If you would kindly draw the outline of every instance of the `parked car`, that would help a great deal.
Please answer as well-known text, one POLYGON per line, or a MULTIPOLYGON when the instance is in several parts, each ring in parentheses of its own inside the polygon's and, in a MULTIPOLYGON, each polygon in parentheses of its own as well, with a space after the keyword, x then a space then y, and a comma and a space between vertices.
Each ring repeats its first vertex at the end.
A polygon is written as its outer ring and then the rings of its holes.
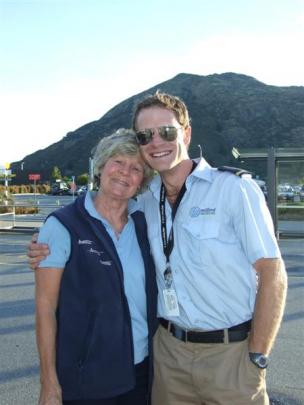
POLYGON ((301 202, 302 201, 304 201, 304 184, 301 188, 300 192, 299 193, 301 202))
POLYGON ((294 194, 294 190, 291 186, 287 185, 279 185, 278 188, 278 200, 281 201, 293 201, 295 193, 294 194))
POLYGON ((53 184, 52 183, 51 190, 51 194, 54 195, 68 195, 70 190, 66 183, 62 182, 57 182, 53 184))

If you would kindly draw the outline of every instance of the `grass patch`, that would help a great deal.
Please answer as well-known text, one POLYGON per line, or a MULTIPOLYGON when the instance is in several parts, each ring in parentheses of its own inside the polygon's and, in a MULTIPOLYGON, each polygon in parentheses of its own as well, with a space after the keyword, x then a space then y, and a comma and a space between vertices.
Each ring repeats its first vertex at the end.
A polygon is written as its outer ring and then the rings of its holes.
POLYGON ((299 220, 304 221, 304 208, 292 208, 290 209, 286 207, 287 208, 278 208, 278 219, 281 220, 299 220))

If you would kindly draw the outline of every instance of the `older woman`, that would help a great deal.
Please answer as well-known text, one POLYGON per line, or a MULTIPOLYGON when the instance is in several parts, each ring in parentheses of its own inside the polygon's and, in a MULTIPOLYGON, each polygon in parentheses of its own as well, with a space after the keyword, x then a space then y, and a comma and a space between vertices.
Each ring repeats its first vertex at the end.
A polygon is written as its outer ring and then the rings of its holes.
POLYGON ((36 282, 36 326, 41 375, 41 389, 39 405, 73 404, 78 405, 147 405, 151 380, 151 339, 156 325, 156 287, 153 263, 146 234, 146 224, 143 214, 138 211, 128 213, 128 201, 144 186, 151 176, 151 172, 140 156, 134 133, 123 129, 101 140, 97 147, 94 158, 94 173, 100 181, 99 191, 80 197, 73 203, 52 213, 43 226, 39 235, 39 242, 48 243, 51 252, 35 272, 36 282))

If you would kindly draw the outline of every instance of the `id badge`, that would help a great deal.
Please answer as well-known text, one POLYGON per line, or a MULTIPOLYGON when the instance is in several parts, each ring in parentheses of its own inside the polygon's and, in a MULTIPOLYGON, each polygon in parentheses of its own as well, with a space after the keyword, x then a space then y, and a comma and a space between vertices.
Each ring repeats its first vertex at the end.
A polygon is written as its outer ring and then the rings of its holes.
POLYGON ((174 289, 170 288, 167 288, 163 290, 163 294, 165 303, 166 312, 167 316, 178 316, 180 315, 179 310, 178 301, 176 293, 174 289))

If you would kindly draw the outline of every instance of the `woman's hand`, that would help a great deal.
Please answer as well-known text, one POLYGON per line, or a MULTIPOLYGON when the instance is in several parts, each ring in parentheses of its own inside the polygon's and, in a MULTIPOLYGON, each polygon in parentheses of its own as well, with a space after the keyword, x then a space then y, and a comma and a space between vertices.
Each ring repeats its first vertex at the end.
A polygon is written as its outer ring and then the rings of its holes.
POLYGON ((39 266, 41 261, 45 259, 49 254, 50 252, 47 244, 43 244, 37 243, 38 235, 37 233, 32 236, 32 237, 31 241, 28 247, 29 267, 33 270, 37 269, 39 266))
POLYGON ((39 400, 38 405, 62 405, 62 397, 60 385, 55 383, 53 384, 49 384, 49 382, 46 386, 46 384, 42 384, 41 387, 39 400))

